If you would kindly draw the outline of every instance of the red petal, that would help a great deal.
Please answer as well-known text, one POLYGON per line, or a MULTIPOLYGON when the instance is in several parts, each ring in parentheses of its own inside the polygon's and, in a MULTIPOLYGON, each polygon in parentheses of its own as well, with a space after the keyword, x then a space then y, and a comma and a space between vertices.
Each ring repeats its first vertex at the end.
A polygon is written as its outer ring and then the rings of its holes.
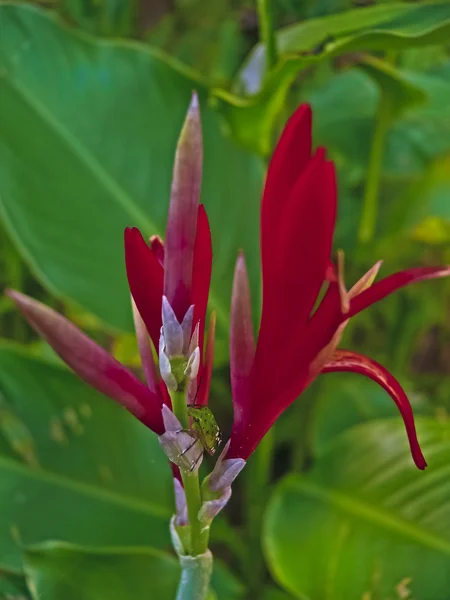
POLYGON ((330 259, 330 261, 325 274, 325 281, 332 282, 336 282, 338 281, 338 277, 336 271, 336 269, 334 264, 330 259))
POLYGON ((285 209, 280 227, 280 236, 278 240, 277 267, 280 290, 284 296, 283 302, 290 301, 294 313, 287 315, 291 320, 294 315, 296 323, 307 321, 328 271, 335 225, 337 200, 336 179, 334 163, 324 161, 324 153, 319 149, 298 181, 293 190, 285 209))
POLYGON ((311 153, 311 133, 312 115, 310 105, 301 105, 290 118, 285 127, 271 159, 268 169, 262 202, 261 221, 262 258, 265 263, 266 254, 270 253, 271 239, 273 233, 277 233, 284 203, 287 201, 296 181, 308 163, 311 153))
POLYGON ((338 350, 331 361, 324 368, 322 373, 339 372, 343 371, 359 373, 368 377, 380 385, 389 394, 396 404, 400 412, 404 422, 410 446, 412 456, 416 466, 420 469, 425 469, 427 464, 420 448, 417 438, 412 408, 405 393, 396 379, 380 364, 362 355, 352 352, 344 350, 338 350))
POLYGON ((154 360, 149 335, 141 316, 133 299, 132 300, 132 307, 136 336, 141 362, 146 382, 148 387, 152 393, 159 394, 159 380, 157 376, 155 363, 154 360))
POLYGON ((202 175, 202 139, 199 108, 196 94, 194 94, 179 139, 176 152, 171 191, 171 195, 164 250, 164 292, 180 323, 192 302, 192 284, 194 257, 194 248, 196 239, 198 207, 202 175))
MULTIPOLYGON (((257 372, 264 372, 270 360, 272 364, 272 372, 285 373, 285 359, 283 353, 277 352, 284 365, 273 364, 274 348, 290 348, 303 342, 303 332, 328 270, 335 222, 336 206, 336 182, 333 164, 324 161, 322 152, 318 152, 299 179, 289 199, 280 229, 280 238, 269 260, 274 263, 268 270, 263 265, 263 310, 257 352, 257 372)), ((273 381, 274 390, 278 387, 280 381, 273 381)))
POLYGON ((203 342, 205 321, 210 285, 212 265, 212 247, 211 234, 207 215, 204 206, 200 205, 198 209, 197 230, 195 242, 192 281, 192 302, 194 305, 194 327, 200 321, 199 340, 199 344, 201 351, 203 348, 203 342))
POLYGON ((126 228, 125 233, 125 255, 127 275, 131 293, 156 349, 158 349, 159 343, 160 330, 162 323, 161 310, 164 272, 155 255, 144 240, 138 228, 126 228))
POLYGON ((199 378, 199 387, 196 404, 204 405, 208 404, 214 357, 214 347, 216 323, 216 316, 214 310, 210 317, 206 347, 204 365, 199 378))
POLYGON ((136 376, 117 361, 67 319, 50 308, 16 291, 11 290, 7 292, 14 301, 25 317, 41 336, 45 338, 55 351, 81 379, 99 391, 122 405, 148 427, 160 435, 164 431, 161 410, 162 403, 159 396, 151 392, 136 376))
POLYGON ((381 300, 392 293, 405 286, 418 281, 449 276, 450 274, 450 266, 444 267, 429 267, 415 268, 399 272, 391 275, 377 282, 353 299, 350 304, 350 310, 346 318, 353 316, 371 305, 381 300))
POLYGON ((161 237, 157 235, 153 235, 150 239, 150 247, 152 251, 155 255, 159 262, 162 267, 164 266, 164 243, 161 238, 161 237))
POLYGON ((231 308, 230 343, 230 364, 232 395, 234 410, 234 430, 239 429, 244 416, 249 414, 250 406, 250 381, 255 352, 255 345, 252 322, 250 292, 247 271, 244 257, 241 253, 237 260, 234 277, 231 308))
POLYGON ((234 458, 238 457, 247 459, 277 419, 298 397, 310 384, 318 373, 311 373, 311 365, 320 350, 329 343, 339 325, 340 309, 340 301, 338 285, 332 282, 321 304, 294 345, 282 353, 275 346, 272 355, 272 363, 265 364, 265 371, 259 364, 257 368, 261 376, 255 376, 255 389, 252 393, 256 403, 251 407, 251 415, 248 410, 244 422, 240 428, 233 426, 230 449, 227 458, 234 458), (280 358, 278 366, 275 360, 278 351, 280 358), (275 373, 278 377, 274 385, 275 373))

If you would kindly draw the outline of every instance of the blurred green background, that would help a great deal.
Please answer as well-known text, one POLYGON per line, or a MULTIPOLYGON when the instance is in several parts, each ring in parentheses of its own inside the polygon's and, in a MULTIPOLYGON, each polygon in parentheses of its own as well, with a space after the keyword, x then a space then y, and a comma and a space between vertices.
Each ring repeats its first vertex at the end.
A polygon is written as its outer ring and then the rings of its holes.
MULTIPOLYGON (((124 267, 122 237, 125 225, 137 225, 147 235, 164 232, 175 143, 193 88, 200 94, 206 158, 202 194, 212 224, 214 259, 211 305, 219 316, 211 405, 226 437, 231 427, 232 410, 228 377, 228 331, 231 282, 237 250, 243 247, 248 262, 256 316, 260 305, 258 210, 267 160, 286 118, 301 101, 313 105, 315 143, 325 145, 337 166, 339 181, 339 216, 335 247, 345 249, 347 283, 353 282, 382 257, 384 275, 409 266, 450 264, 450 2, 326 1, 273 0, 270 25, 276 30, 278 62, 268 71, 260 38, 261 7, 269 3, 240 0, 51 0, 39 3, 0 3, 0 286, 18 289, 60 310, 127 364, 139 369, 124 267)), ((420 440, 430 467, 423 474, 414 468, 396 406, 383 390, 356 375, 329 375, 321 377, 282 417, 236 482, 227 512, 213 523, 212 546, 216 559, 212 594, 220 600, 402 600, 450 600, 450 280, 438 280, 407 288, 353 319, 341 345, 366 354, 388 367, 402 383, 415 409, 420 440)), ((173 599, 180 573, 170 548, 168 521, 173 511, 170 472, 155 436, 115 405, 77 380, 28 327, 7 297, 0 296, 0 599, 5 600, 173 599)))

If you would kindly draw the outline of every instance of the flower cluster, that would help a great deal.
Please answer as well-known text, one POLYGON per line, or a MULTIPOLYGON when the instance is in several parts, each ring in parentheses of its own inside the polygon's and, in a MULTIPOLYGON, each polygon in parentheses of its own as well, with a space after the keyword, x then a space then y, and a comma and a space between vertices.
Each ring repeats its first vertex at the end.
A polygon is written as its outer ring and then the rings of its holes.
POLYGON ((247 459, 279 416, 311 383, 321 373, 350 371, 369 377, 385 389, 397 405, 404 421, 413 458, 418 469, 425 469, 426 463, 417 440, 412 409, 405 393, 396 379, 383 366, 371 359, 351 351, 336 349, 343 331, 350 318, 404 286, 417 281, 450 275, 450 267, 428 267, 411 269, 396 273, 374 283, 382 262, 377 262, 348 292, 344 282, 343 253, 338 253, 337 267, 330 261, 335 225, 337 200, 335 168, 322 147, 312 153, 312 114, 308 104, 298 108, 285 127, 269 165, 261 208, 261 247, 263 290, 262 316, 256 346, 254 341, 250 308, 250 295, 244 258, 240 255, 236 266, 232 302, 230 362, 234 409, 234 419, 229 456, 247 459), (319 295, 325 287, 326 291, 318 306, 319 295))
MULTIPOLYGON (((280 414, 322 373, 352 371, 373 379, 391 395, 403 418, 414 462, 420 470, 427 466, 417 440, 411 405, 397 380, 381 364, 354 352, 336 349, 349 319, 403 286, 421 280, 450 275, 450 267, 409 269, 374 282, 381 264, 377 263, 348 291, 344 281, 343 254, 338 254, 336 264, 331 261, 337 202, 335 167, 321 147, 312 153, 311 136, 311 109, 304 104, 291 117, 279 140, 268 169, 261 209, 261 252, 263 291, 262 315, 256 343, 253 333, 249 284, 243 255, 238 256, 232 293, 230 335, 230 361, 234 418, 232 433, 214 469, 203 485, 203 502, 198 518, 208 524, 230 497, 232 481, 280 414)), ((194 93, 176 151, 168 221, 165 242, 155 235, 147 242, 137 228, 125 229, 125 258, 137 337, 146 384, 57 312, 16 291, 8 292, 28 320, 81 379, 122 405, 158 435, 169 458, 185 473, 198 469, 204 449, 213 452, 220 437, 214 417, 207 407, 213 359, 215 320, 212 312, 204 345, 205 324, 212 265, 211 235, 206 211, 199 201, 202 172, 202 141, 198 100, 194 93)), ((188 521, 181 483, 176 484, 179 523, 188 521)))

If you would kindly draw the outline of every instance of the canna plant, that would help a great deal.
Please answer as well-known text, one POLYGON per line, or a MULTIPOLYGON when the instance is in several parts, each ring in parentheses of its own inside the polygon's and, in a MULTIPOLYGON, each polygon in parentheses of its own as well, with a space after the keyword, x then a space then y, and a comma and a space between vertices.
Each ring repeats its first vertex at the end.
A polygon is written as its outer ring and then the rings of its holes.
POLYGON ((290 119, 281 136, 268 168, 261 210, 261 253, 263 292, 262 314, 256 343, 253 333, 249 284, 243 254, 237 258, 231 303, 230 360, 234 420, 230 440, 225 444, 211 473, 200 483, 199 468, 205 451, 214 455, 221 444, 221 431, 208 404, 214 352, 215 315, 212 311, 206 328, 206 316, 212 264, 212 242, 206 211, 199 201, 202 173, 202 139, 198 99, 194 93, 177 146, 165 242, 155 236, 147 242, 137 228, 125 229, 125 259, 136 332, 145 383, 58 313, 17 291, 8 292, 31 325, 38 331, 80 378, 117 402, 157 434, 173 469, 176 512, 170 524, 172 538, 182 569, 178 600, 207 598, 213 558, 207 544, 212 521, 230 499, 232 483, 256 447, 281 414, 321 373, 350 371, 367 376, 383 387, 394 400, 404 421, 413 460, 419 469, 427 467, 417 439, 411 405, 397 380, 383 366, 360 354, 336 348, 349 319, 398 289, 413 282, 450 275, 450 267, 409 269, 374 282, 382 262, 377 262, 349 291, 345 285, 343 254, 338 252, 336 263, 331 260, 337 201, 335 168, 322 147, 312 153, 311 132, 312 115, 309 106, 301 106, 290 119))

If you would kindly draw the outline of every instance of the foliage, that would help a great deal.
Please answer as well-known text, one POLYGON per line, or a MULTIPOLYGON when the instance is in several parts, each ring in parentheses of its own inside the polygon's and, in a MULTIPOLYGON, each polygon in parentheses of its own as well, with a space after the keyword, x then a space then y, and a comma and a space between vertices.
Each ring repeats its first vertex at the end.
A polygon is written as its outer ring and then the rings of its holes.
MULTIPOLYGON (((264 47, 258 43, 258 16, 253 4, 243 0, 157 2, 58 0, 47 5, 13 2, 0 5, 0 285, 17 288, 58 307, 128 364, 138 367, 123 257, 123 228, 135 224, 148 236, 164 231, 176 141, 192 89, 199 91, 205 144, 202 198, 211 220, 214 254, 211 304, 217 312, 216 367, 212 386, 215 415, 226 436, 232 413, 227 371, 229 310, 232 275, 238 249, 245 249, 255 312, 259 313, 259 206, 266 160, 288 113, 303 100, 313 104, 316 144, 325 145, 338 167, 340 199, 336 246, 345 249, 348 282, 355 280, 381 257, 388 273, 404 266, 450 263, 450 157, 449 58, 450 8, 448 2, 383 2, 360 6, 348 1, 273 2, 279 62, 266 73, 264 47), (361 244, 358 235, 381 98, 388 98, 391 108, 383 142, 373 237, 361 244)), ((450 521, 447 477, 450 446, 450 287, 444 280, 406 290, 353 320, 343 341, 390 366, 409 393, 420 420, 419 436, 431 467, 424 475, 413 470, 395 408, 385 394, 355 376, 325 375, 283 416, 274 434, 249 461, 249 477, 238 480, 227 518, 221 516, 211 534, 216 561, 212 595, 220 600, 356 599, 391 600, 397 599, 446 600, 449 587, 450 521)), ((170 470, 155 436, 124 412, 77 380, 20 320, 8 298, 0 297, 0 599, 173 598, 180 570, 170 551, 168 522, 173 510, 170 470)))

